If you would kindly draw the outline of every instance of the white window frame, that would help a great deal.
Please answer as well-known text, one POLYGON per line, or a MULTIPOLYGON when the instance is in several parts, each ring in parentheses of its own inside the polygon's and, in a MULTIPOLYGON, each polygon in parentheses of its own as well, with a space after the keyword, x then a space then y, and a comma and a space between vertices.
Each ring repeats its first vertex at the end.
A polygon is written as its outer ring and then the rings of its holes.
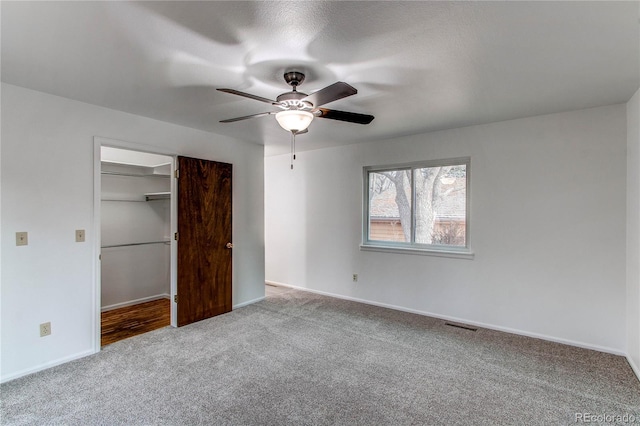
POLYGON ((363 166, 363 221, 361 251, 371 251, 426 255, 469 259, 473 259, 474 255, 470 247, 470 238, 471 162, 470 157, 431 160, 408 163, 378 166, 363 166), (415 199, 416 195, 414 173, 414 169, 449 166, 466 165, 465 238, 465 247, 446 245, 415 243, 415 222, 416 218, 415 207, 415 199), (387 171, 404 170, 410 169, 412 177, 411 182, 411 205, 412 227, 411 236, 412 242, 400 242, 369 240, 369 234, 370 223, 369 210, 369 174, 387 171))

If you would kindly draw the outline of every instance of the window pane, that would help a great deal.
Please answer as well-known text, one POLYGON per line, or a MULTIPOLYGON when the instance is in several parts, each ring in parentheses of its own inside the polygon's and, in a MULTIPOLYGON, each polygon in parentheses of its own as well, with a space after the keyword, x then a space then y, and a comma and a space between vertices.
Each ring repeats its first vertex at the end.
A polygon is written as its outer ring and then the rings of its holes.
POLYGON ((414 173, 416 197, 416 230, 415 243, 456 246, 466 247, 466 165, 456 165, 454 166, 430 167, 414 169, 414 173))
POLYGON ((411 170, 392 170, 391 171, 369 172, 369 240, 378 241, 411 242, 411 170))

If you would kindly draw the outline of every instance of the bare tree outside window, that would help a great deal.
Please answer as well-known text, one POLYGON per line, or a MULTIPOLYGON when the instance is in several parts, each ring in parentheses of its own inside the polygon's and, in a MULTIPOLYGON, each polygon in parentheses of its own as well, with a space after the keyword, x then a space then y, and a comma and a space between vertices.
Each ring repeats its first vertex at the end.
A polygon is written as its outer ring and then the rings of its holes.
POLYGON ((401 170, 383 171, 370 174, 369 209, 371 221, 370 228, 374 230, 372 239, 407 242, 411 242, 411 185, 411 169, 401 170))
POLYGON ((368 241, 461 247, 466 247, 467 241, 467 163, 455 164, 445 160, 442 165, 422 165, 384 170, 368 171, 368 241))

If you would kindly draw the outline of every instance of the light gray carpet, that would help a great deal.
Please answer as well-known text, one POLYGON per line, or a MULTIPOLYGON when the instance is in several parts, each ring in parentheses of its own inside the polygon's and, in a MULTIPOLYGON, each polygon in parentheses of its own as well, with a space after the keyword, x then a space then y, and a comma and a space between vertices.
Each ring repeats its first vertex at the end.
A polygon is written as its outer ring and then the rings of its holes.
POLYGON ((1 424, 147 425, 166 424, 174 425, 225 424, 245 425, 404 424, 575 424, 575 413, 634 415, 640 422, 640 384, 623 357, 482 329, 475 332, 445 326, 443 321, 292 290, 270 289, 267 300, 181 329, 166 328, 110 345, 98 354, 1 385, 1 424))

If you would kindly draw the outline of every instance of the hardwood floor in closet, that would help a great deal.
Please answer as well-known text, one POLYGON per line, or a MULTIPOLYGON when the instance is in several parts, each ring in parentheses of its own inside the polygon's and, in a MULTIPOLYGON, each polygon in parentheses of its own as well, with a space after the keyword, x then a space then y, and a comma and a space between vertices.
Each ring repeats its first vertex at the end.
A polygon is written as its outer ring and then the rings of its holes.
POLYGON ((160 299, 157 300, 107 311, 101 314, 101 345, 103 346, 137 335, 170 325, 170 299, 160 299))

